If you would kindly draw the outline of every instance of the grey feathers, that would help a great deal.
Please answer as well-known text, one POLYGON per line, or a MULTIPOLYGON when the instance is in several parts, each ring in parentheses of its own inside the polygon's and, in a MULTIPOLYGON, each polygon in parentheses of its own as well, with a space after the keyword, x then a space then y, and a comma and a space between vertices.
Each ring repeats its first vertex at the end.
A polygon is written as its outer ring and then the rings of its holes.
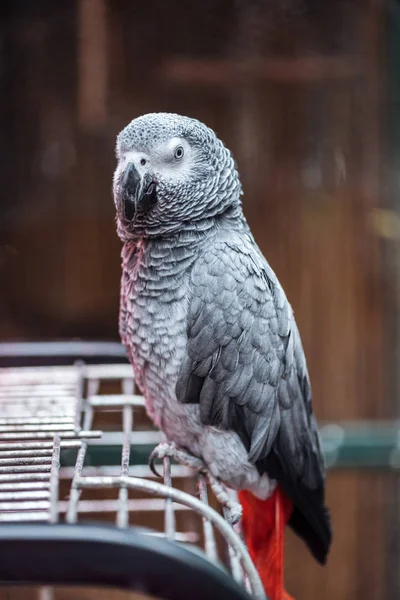
POLYGON ((117 139, 116 154, 119 162, 115 171, 113 189, 117 215, 118 234, 124 242, 142 237, 156 237, 191 230, 201 233, 211 229, 214 225, 215 218, 229 211, 237 218, 241 219, 241 186, 233 158, 230 152, 212 130, 195 119, 167 113, 151 113, 135 119, 122 130, 117 139), (140 173, 145 173, 156 182, 157 201, 150 211, 137 211, 134 220, 127 222, 121 212, 121 197, 123 193, 124 174, 129 163, 134 163, 140 173), (177 143, 186 149, 181 160, 177 161, 172 154, 177 143))
POLYGON ((311 486, 320 481, 323 469, 318 436, 311 413, 311 399, 308 375, 300 339, 291 308, 277 279, 247 232, 234 232, 214 237, 198 258, 192 269, 187 330, 187 353, 182 364, 176 388, 177 396, 181 402, 199 403, 202 423, 226 429, 232 428, 238 419, 238 410, 242 421, 242 438, 248 448, 250 460, 255 463, 267 457, 280 431, 284 459, 291 462, 299 477, 305 477, 311 486), (318 457, 319 472, 307 472, 307 456, 310 451, 318 457))
POLYGON ((119 237, 124 241, 119 325, 121 336, 133 365, 138 385, 143 389, 148 413, 169 439, 203 459, 215 475, 236 489, 248 489, 258 493, 271 492, 272 485, 265 486, 265 480, 277 481, 294 503, 290 525, 305 540, 319 562, 325 561, 331 538, 329 518, 324 503, 324 467, 316 423, 312 412, 310 384, 302 345, 290 305, 275 275, 254 241, 242 212, 240 180, 233 157, 213 131, 197 120, 173 114, 158 113, 136 118, 117 136, 117 163, 113 187, 119 237), (142 199, 149 194, 148 181, 151 186, 151 205, 142 199), (130 212, 125 211, 127 199, 133 198, 130 212))

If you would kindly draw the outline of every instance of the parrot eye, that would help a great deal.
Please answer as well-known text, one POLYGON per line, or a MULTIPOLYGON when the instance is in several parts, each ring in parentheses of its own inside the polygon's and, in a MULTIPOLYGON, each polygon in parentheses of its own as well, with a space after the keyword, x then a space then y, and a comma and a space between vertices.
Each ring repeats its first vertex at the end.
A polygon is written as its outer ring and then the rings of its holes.
POLYGON ((184 154, 184 148, 181 146, 177 146, 175 149, 174 154, 174 158, 178 160, 182 159, 182 158, 184 154))

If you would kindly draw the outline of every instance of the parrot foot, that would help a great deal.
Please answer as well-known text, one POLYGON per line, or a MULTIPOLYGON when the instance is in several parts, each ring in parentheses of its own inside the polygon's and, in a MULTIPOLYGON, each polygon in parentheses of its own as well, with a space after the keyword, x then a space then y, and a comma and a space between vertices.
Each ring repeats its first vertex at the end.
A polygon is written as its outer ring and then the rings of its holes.
POLYGON ((158 477, 163 477, 157 470, 155 466, 155 461, 168 457, 175 460, 179 464, 186 466, 206 476, 216 498, 222 506, 224 510, 224 515, 227 521, 232 525, 236 524, 240 519, 242 515, 242 506, 231 498, 224 484, 218 479, 212 475, 203 460, 193 456, 187 452, 177 447, 175 443, 163 442, 154 448, 149 457, 149 466, 152 472, 158 477))
POLYGON ((161 460, 167 457, 174 459, 178 463, 193 469, 199 472, 206 472, 207 469, 203 461, 178 448, 175 443, 163 442, 154 448, 149 457, 149 466, 152 472, 158 477, 162 477, 155 467, 155 463, 157 459, 161 460))
POLYGON ((215 496, 224 509, 224 514, 225 518, 231 525, 235 525, 241 519, 242 513, 242 509, 241 504, 235 501, 230 497, 226 487, 220 480, 216 478, 207 471, 206 473, 211 488, 215 496))

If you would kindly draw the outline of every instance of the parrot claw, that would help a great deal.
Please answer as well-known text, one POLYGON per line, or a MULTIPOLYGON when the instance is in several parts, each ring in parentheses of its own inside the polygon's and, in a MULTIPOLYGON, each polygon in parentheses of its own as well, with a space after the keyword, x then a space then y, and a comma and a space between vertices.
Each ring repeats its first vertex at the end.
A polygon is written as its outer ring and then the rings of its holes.
POLYGON ((212 475, 204 462, 200 459, 191 455, 187 452, 178 448, 175 443, 163 442, 154 448, 149 457, 149 467, 155 476, 162 478, 162 476, 157 470, 155 464, 157 460, 161 460, 167 457, 174 459, 177 463, 188 467, 207 476, 210 486, 213 491, 215 496, 223 508, 226 520, 232 525, 236 524, 240 519, 242 515, 242 509, 241 505, 230 497, 224 484, 212 475))
POLYGON ((178 463, 193 469, 197 471, 206 473, 207 469, 203 461, 178 448, 174 443, 163 442, 154 448, 149 457, 149 466, 152 472, 158 477, 162 477, 155 467, 155 463, 157 460, 161 460, 167 457, 173 459, 178 463))
POLYGON ((175 444, 163 442, 156 446, 151 453, 149 459, 149 467, 153 473, 156 477, 163 478, 156 468, 155 464, 158 459, 161 460, 167 456, 171 458, 173 457, 173 453, 176 449, 175 444))
POLYGON ((154 450, 153 450, 149 458, 149 467, 152 472, 156 477, 161 478, 162 478, 162 476, 157 470, 155 466, 155 463, 158 457, 157 454, 154 453, 154 450))

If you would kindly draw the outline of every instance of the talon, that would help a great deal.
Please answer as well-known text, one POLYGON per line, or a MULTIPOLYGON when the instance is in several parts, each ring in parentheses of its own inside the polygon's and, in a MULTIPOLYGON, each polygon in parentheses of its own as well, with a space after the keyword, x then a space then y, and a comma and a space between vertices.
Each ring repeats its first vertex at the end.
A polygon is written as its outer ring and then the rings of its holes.
POLYGON ((150 469, 155 476, 159 478, 162 478, 162 476, 157 470, 155 466, 155 463, 158 457, 157 451, 157 447, 151 452, 148 463, 150 469))
POLYGON ((162 442, 156 446, 150 454, 148 464, 150 469, 156 477, 162 478, 163 476, 158 471, 155 466, 156 460, 158 459, 162 459, 166 457, 174 458, 176 453, 176 448, 174 444, 166 442, 162 442))
POLYGON ((235 505, 226 508, 226 519, 232 526, 239 522, 242 516, 242 508, 240 504, 239 503, 235 503, 235 505))

